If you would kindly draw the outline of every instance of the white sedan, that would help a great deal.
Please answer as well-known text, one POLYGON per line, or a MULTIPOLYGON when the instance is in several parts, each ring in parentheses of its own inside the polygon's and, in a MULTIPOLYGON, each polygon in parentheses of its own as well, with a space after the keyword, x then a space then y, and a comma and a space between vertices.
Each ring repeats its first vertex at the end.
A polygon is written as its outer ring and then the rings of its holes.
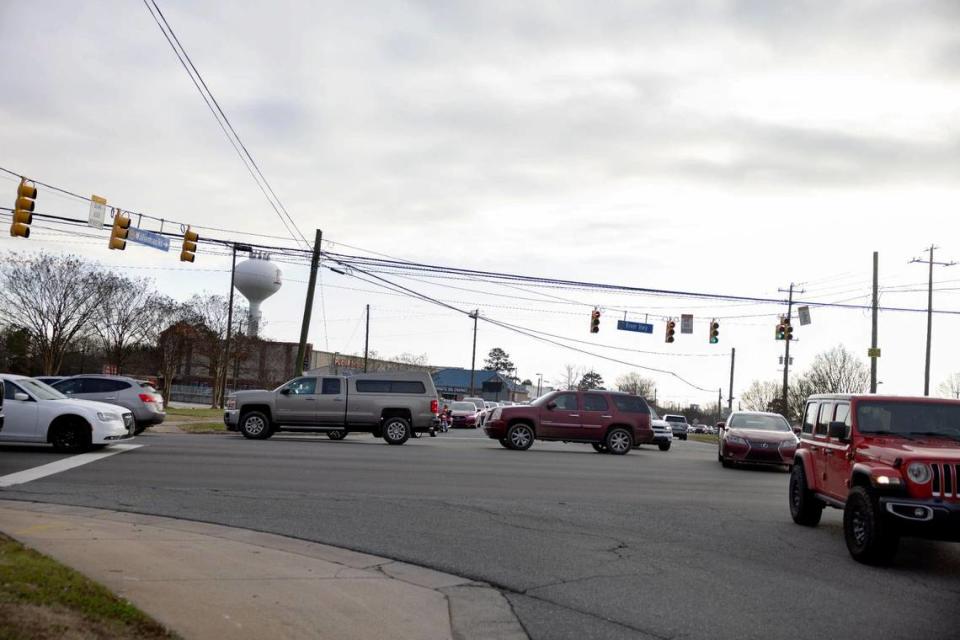
POLYGON ((70 398, 40 381, 24 376, 1 374, 0 379, 3 383, 5 420, 0 436, 0 442, 41 443, 50 443, 60 452, 78 452, 132 437, 135 427, 132 413, 123 407, 99 402, 70 398))

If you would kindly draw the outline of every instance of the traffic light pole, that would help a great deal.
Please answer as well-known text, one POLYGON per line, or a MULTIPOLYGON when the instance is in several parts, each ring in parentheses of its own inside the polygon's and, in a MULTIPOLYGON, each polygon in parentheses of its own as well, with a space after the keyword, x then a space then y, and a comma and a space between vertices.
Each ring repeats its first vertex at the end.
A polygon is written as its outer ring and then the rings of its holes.
POLYGON ((786 322, 788 329, 785 341, 784 371, 783 376, 783 383, 781 401, 781 408, 784 416, 789 420, 788 400, 789 368, 790 360, 789 358, 791 337, 789 327, 791 321, 794 287, 796 286, 791 282, 789 289, 788 308, 788 312, 786 316, 786 322))
POLYGON ((728 411, 732 413, 733 388, 734 380, 735 358, 735 348, 731 348, 730 375, 729 387, 728 400, 728 411))
POLYGON ((232 261, 230 285, 230 291, 228 299, 228 314, 222 376, 222 380, 217 401, 217 406, 222 409, 224 407, 225 389, 227 381, 227 374, 229 367, 229 360, 232 332, 232 321, 234 301, 234 291, 237 244, 232 243, 232 261))
POLYGON ((322 242, 322 231, 317 228, 316 233, 311 262, 309 281, 306 297, 295 369, 295 376, 302 375, 304 366, 303 364, 306 353, 306 344, 311 316, 322 242))

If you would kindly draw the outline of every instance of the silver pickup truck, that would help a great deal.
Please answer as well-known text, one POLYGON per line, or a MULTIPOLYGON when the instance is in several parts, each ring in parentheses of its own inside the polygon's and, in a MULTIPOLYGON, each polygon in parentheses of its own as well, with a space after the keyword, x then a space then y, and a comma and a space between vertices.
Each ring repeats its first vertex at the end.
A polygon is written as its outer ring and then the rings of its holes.
POLYGON ((339 440, 350 432, 367 432, 383 438, 388 444, 401 445, 416 432, 435 432, 439 425, 437 392, 431 376, 424 372, 365 373, 347 377, 309 375, 296 378, 271 391, 242 391, 229 395, 223 420, 228 430, 234 430, 251 439, 265 439, 279 431, 324 432, 332 439, 339 440))

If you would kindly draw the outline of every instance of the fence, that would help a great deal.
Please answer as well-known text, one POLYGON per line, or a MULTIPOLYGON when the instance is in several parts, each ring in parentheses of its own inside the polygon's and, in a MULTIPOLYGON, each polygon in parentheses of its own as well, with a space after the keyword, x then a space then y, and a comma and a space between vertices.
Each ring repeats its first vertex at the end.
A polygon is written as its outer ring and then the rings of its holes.
MULTIPOLYGON (((178 402, 213 405, 213 390, 210 386, 202 385, 182 385, 174 384, 171 388, 171 393, 170 400, 178 402)), ((235 390, 231 385, 226 388, 225 397, 234 391, 241 390, 249 390, 259 388, 251 385, 239 385, 235 390)))

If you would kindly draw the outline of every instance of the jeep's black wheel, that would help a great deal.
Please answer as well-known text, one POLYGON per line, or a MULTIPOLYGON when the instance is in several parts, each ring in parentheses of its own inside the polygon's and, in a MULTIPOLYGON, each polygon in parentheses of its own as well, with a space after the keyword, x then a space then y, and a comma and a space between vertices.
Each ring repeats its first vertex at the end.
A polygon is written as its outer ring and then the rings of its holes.
POLYGON ((257 411, 251 411, 241 416, 239 426, 239 431, 245 438, 252 439, 265 439, 270 437, 273 433, 269 418, 264 413, 257 411))
POLYGON ((531 447, 535 438, 533 429, 527 424, 523 423, 519 423, 511 426, 508 430, 507 435, 508 447, 515 450, 524 451, 531 447))
POLYGON ((383 438, 388 444, 395 445, 403 445, 411 436, 411 430, 409 422, 406 419, 398 417, 391 417, 384 422, 383 429, 383 438))
POLYGON ((671 443, 669 442, 663 442, 658 444, 658 446, 661 451, 668 451, 671 447, 671 443))
POLYGON ((597 453, 608 453, 608 450, 605 444, 601 443, 591 443, 591 445, 597 453))
POLYGON ((91 431, 89 425, 78 419, 70 422, 62 423, 55 427, 50 437, 50 441, 56 451, 66 453, 77 453, 89 450, 91 447, 91 431))
POLYGON ((815 496, 813 491, 808 488, 803 464, 800 462, 794 465, 789 483, 790 512, 795 523, 805 526, 814 527, 820 522, 825 504, 815 496))
POLYGON ((620 427, 615 427, 608 432, 605 439, 605 446, 610 453, 616 455, 626 455, 633 447, 633 439, 631 434, 627 429, 620 427))
POLYGON ((342 430, 336 430, 334 431, 328 431, 327 434, 328 438, 335 441, 341 440, 346 436, 346 432, 342 430))
POLYGON ((867 564, 887 564, 894 558, 899 542, 899 537, 883 519, 878 502, 868 489, 860 485, 852 488, 848 496, 844 511, 844 532, 848 551, 855 560, 867 564))

